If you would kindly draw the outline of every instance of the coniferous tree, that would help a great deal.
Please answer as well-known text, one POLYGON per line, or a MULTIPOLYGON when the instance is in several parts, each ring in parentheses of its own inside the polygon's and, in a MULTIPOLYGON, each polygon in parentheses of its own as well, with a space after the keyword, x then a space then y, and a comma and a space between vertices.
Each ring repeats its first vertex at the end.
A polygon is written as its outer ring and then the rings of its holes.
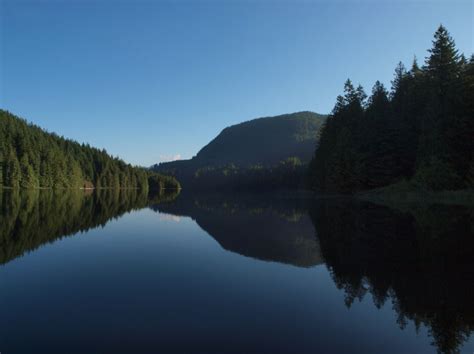
POLYGON ((21 174, 20 167, 17 157, 13 150, 9 150, 6 162, 5 181, 5 186, 12 188, 18 188, 20 185, 21 174))
POLYGON ((4 149, 0 149, 0 190, 3 188, 4 184, 4 170, 5 166, 4 153, 4 149))
POLYGON ((454 42, 445 28, 441 25, 434 35, 433 46, 429 51, 430 55, 427 59, 425 67, 426 79, 424 89, 429 93, 428 102, 423 119, 417 165, 416 179, 422 184, 432 189, 439 189, 460 188, 461 179, 450 157, 454 154, 451 148, 452 143, 449 138, 449 133, 456 122, 456 103, 459 93, 459 75, 461 71, 460 58, 454 42))
POLYGON ((33 168, 29 162, 27 155, 24 155, 20 163, 21 169, 21 173, 20 186, 23 188, 38 188, 39 186, 39 182, 37 177, 34 172, 33 168))
POLYGON ((165 180, 169 187, 179 188, 179 183, 174 179, 144 169, 131 166, 116 158, 111 157, 105 150, 94 149, 87 145, 77 143, 47 132, 3 110, 0 110, 0 186, 12 188, 79 188, 83 187, 110 188, 127 188, 148 190, 148 177, 152 175, 156 178, 165 180))
POLYGON ((474 59, 467 60, 463 55, 459 55, 454 42, 445 28, 441 25, 434 35, 433 46, 430 50, 424 66, 420 68, 415 58, 409 72, 401 62, 396 67, 390 96, 381 83, 377 82, 367 103, 362 88, 355 89, 349 80, 344 85, 345 94, 337 98, 336 105, 320 133, 320 140, 314 157, 309 166, 312 187, 322 192, 352 193, 359 190, 380 187, 406 179, 423 188, 435 190, 473 187, 474 178, 474 59))

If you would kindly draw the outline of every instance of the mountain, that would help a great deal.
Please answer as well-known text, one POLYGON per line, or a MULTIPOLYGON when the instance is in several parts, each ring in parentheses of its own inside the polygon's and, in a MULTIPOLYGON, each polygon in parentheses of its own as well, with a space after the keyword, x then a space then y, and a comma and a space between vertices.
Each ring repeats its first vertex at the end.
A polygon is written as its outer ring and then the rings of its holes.
POLYGON ((309 162, 314 152, 317 142, 318 133, 327 116, 306 111, 291 114, 287 114, 273 117, 258 118, 225 128, 220 134, 200 150, 195 157, 189 160, 182 160, 158 164, 151 167, 154 171, 170 173, 187 182, 202 171, 224 168, 270 168, 290 158, 295 159, 303 164, 309 162))
POLYGON ((160 175, 143 168, 132 166, 117 158, 111 156, 104 150, 100 150, 59 136, 48 132, 4 110, 0 110, 0 188, 30 188, 34 189, 41 188, 125 188, 150 189, 179 188, 179 183, 172 177, 160 175))

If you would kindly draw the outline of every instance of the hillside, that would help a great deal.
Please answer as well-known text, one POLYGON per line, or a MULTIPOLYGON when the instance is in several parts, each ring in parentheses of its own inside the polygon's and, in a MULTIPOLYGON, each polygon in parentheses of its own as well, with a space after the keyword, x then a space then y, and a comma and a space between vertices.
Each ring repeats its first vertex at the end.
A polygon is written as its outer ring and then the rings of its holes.
POLYGON ((135 188, 148 190, 149 186, 155 189, 172 188, 179 188, 179 184, 174 178, 151 172, 146 169, 132 166, 117 158, 110 156, 105 150, 101 150, 67 139, 46 131, 4 110, 0 110, 0 188, 94 188, 135 188))
POLYGON ((269 168, 279 164, 283 161, 293 158, 300 163, 305 164, 310 161, 316 147, 318 132, 327 116, 309 112, 297 112, 299 113, 288 114, 272 117, 258 118, 225 128, 220 134, 200 150, 195 157, 189 160, 182 160, 158 164, 151 168, 156 171, 170 173, 185 181, 187 181, 203 170, 226 168, 230 166, 232 168, 248 169, 257 167, 262 168, 269 168))

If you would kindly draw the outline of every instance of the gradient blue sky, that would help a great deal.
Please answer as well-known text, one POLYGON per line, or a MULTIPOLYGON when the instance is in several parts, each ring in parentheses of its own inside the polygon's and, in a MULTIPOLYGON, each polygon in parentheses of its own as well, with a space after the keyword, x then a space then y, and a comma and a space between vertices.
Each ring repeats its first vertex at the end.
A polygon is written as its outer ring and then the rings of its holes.
POLYGON ((401 60, 410 66, 414 54, 423 61, 437 26, 442 22, 455 38, 458 48, 468 55, 474 52, 474 12, 472 0, 420 1, 399 0, 297 1, 110 1, 68 0, 44 1, 0 0, 0 106, 60 135, 103 148, 129 162, 147 166, 174 156, 191 157, 226 126, 254 118, 304 110, 326 113, 330 111, 347 78, 362 84, 368 92, 377 78, 389 86, 395 65, 401 60))

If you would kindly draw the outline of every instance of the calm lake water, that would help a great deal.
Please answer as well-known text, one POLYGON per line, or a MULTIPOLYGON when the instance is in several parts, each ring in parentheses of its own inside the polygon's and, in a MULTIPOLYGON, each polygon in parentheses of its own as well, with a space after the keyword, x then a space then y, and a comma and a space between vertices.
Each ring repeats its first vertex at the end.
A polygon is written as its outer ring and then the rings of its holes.
POLYGON ((167 195, 150 198, 135 191, 84 193, 36 191, 32 193, 0 193, 0 348, 1 354, 20 353, 316 353, 392 353, 474 352, 474 210, 459 206, 444 207, 390 208, 348 200, 317 200, 262 196, 228 195, 167 195))

